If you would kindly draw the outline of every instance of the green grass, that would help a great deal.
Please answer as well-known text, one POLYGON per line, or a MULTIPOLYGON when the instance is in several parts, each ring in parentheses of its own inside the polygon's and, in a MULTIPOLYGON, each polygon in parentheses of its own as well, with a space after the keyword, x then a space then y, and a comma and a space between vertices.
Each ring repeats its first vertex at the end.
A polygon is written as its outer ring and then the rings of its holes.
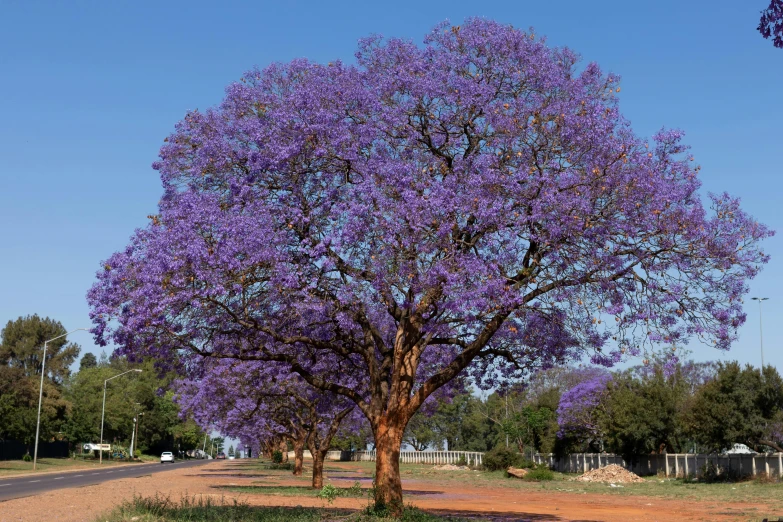
MULTIPOLYGON (((80 469, 91 469, 99 467, 98 460, 82 459, 73 460, 69 458, 43 458, 38 460, 36 472, 32 468, 32 462, 25 462, 21 460, 4 461, 0 461, 0 476, 43 472, 52 471, 66 471, 80 469)), ((117 466, 115 465, 130 464, 126 461, 121 461, 104 459, 102 467, 117 466)))
MULTIPOLYGON (((157 495, 153 497, 144 497, 136 496, 133 500, 127 501, 112 511, 97 518, 95 522, 281 522, 445 522, 467 522, 465 519, 432 515, 413 508, 406 508, 401 519, 392 519, 366 510, 361 512, 335 509, 266 507, 254 507, 238 501, 228 502, 222 499, 218 502, 202 497, 182 497, 177 503, 168 497, 157 495)), ((474 522, 481 519, 470 519, 474 522)))

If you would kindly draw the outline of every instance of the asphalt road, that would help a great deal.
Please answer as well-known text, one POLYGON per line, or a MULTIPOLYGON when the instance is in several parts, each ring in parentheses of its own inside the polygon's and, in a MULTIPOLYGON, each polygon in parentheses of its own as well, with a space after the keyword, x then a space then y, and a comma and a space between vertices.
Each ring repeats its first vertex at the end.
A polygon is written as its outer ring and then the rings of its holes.
POLYGON ((48 473, 40 475, 30 475, 12 478, 6 478, 0 477, 0 502, 16 498, 30 496, 57 489, 96 485, 111 480, 126 478, 135 478, 175 468, 181 468, 198 466, 215 461, 207 460, 179 460, 173 464, 149 464, 131 465, 120 467, 107 467, 103 469, 93 469, 81 470, 59 473, 48 473))

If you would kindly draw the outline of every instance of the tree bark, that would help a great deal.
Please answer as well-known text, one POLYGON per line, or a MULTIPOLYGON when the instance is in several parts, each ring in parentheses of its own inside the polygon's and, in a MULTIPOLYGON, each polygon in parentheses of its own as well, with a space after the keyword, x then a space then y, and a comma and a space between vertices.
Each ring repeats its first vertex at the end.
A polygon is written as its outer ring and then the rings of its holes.
POLYGON ((288 456, 288 445, 286 440, 282 440, 279 444, 278 448, 279 450, 282 454, 282 463, 286 463, 289 461, 288 456))
POLYGON ((402 490, 399 463, 401 445, 406 422, 400 417, 391 419, 385 417, 379 421, 374 431, 376 446, 375 504, 377 508, 387 507, 396 516, 402 513, 403 506, 402 490))
POLYGON ((303 456, 305 441, 303 438, 294 439, 294 449, 295 455, 293 475, 297 476, 301 476, 303 473, 303 456))
POLYGON ((312 453, 313 459, 313 466, 312 487, 315 489, 323 489, 323 470, 326 453, 326 450, 318 450, 312 453))

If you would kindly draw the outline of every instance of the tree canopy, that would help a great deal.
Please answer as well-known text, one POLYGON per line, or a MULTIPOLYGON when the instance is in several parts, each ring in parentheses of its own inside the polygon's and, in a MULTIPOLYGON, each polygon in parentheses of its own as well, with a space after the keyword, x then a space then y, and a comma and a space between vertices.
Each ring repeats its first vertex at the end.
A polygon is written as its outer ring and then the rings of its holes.
MULTIPOLYGON (((48 318, 41 318, 37 315, 29 315, 13 321, 9 321, 0 333, 0 365, 6 365, 22 369, 27 377, 40 376, 44 345, 45 341, 49 340, 67 333, 61 322, 48 318)), ((47 346, 46 362, 45 367, 47 377, 52 383, 61 384, 70 374, 70 366, 77 359, 80 349, 79 344, 69 343, 64 336, 51 342, 47 346)))
POLYGON ((397 455, 406 425, 428 397, 466 370, 484 388, 588 353, 594 363, 608 365, 668 343, 694 337, 727 350, 745 318, 740 300, 766 259, 759 242, 771 232, 740 209, 739 202, 726 194, 710 195, 706 207, 699 195, 698 171, 679 131, 663 130, 650 139, 637 136, 618 110, 619 78, 591 63, 581 67, 576 52, 548 46, 533 34, 487 20, 473 18, 460 27, 440 24, 418 46, 408 40, 373 37, 360 41, 356 65, 299 60, 250 71, 227 88, 224 102, 211 110, 189 112, 164 143, 155 166, 164 184, 158 212, 124 250, 106 259, 88 296, 97 341, 118 343, 122 353, 170 358, 170 352, 282 362, 313 387, 352 399, 371 424, 378 450, 376 502, 402 506, 397 455), (338 373, 321 374, 316 361, 333 356, 338 373))

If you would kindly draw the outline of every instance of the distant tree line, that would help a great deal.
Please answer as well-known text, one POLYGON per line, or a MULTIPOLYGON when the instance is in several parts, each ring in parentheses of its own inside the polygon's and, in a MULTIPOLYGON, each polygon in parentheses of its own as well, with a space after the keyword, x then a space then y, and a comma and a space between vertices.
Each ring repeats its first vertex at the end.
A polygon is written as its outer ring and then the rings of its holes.
MULTIPOLYGON (((75 444, 99 441, 104 380, 132 368, 140 368, 142 372, 110 381, 107 387, 104 427, 104 442, 127 446, 130 441, 135 416, 139 415, 137 449, 154 454, 167 450, 183 451, 199 447, 205 435, 193 421, 180 419, 179 408, 173 400, 172 392, 166 391, 175 375, 160 373, 151 362, 132 364, 123 357, 97 357, 91 353, 84 353, 74 374, 71 370, 79 357, 80 346, 61 338, 47 345, 42 407, 40 441, 65 440, 75 444)), ((0 333, 0 440, 18 440, 32 449, 35 435, 43 346, 45 341, 66 333, 62 324, 49 318, 30 315, 7 323, 0 333)))
MULTIPOLYGON (((410 421, 403 441, 416 450, 487 451, 497 447, 509 447, 521 453, 537 452, 563 454, 578 452, 605 452, 622 454, 628 461, 649 453, 720 452, 742 442, 755 451, 783 451, 783 380, 775 368, 768 365, 762 370, 734 362, 709 363, 681 362, 662 356, 626 370, 612 372, 596 367, 564 367, 538 373, 529 382, 482 397, 469 393, 459 394, 450 401, 441 401, 432 414, 418 414, 410 421)), ((368 444, 373 442, 366 432, 368 444)))

